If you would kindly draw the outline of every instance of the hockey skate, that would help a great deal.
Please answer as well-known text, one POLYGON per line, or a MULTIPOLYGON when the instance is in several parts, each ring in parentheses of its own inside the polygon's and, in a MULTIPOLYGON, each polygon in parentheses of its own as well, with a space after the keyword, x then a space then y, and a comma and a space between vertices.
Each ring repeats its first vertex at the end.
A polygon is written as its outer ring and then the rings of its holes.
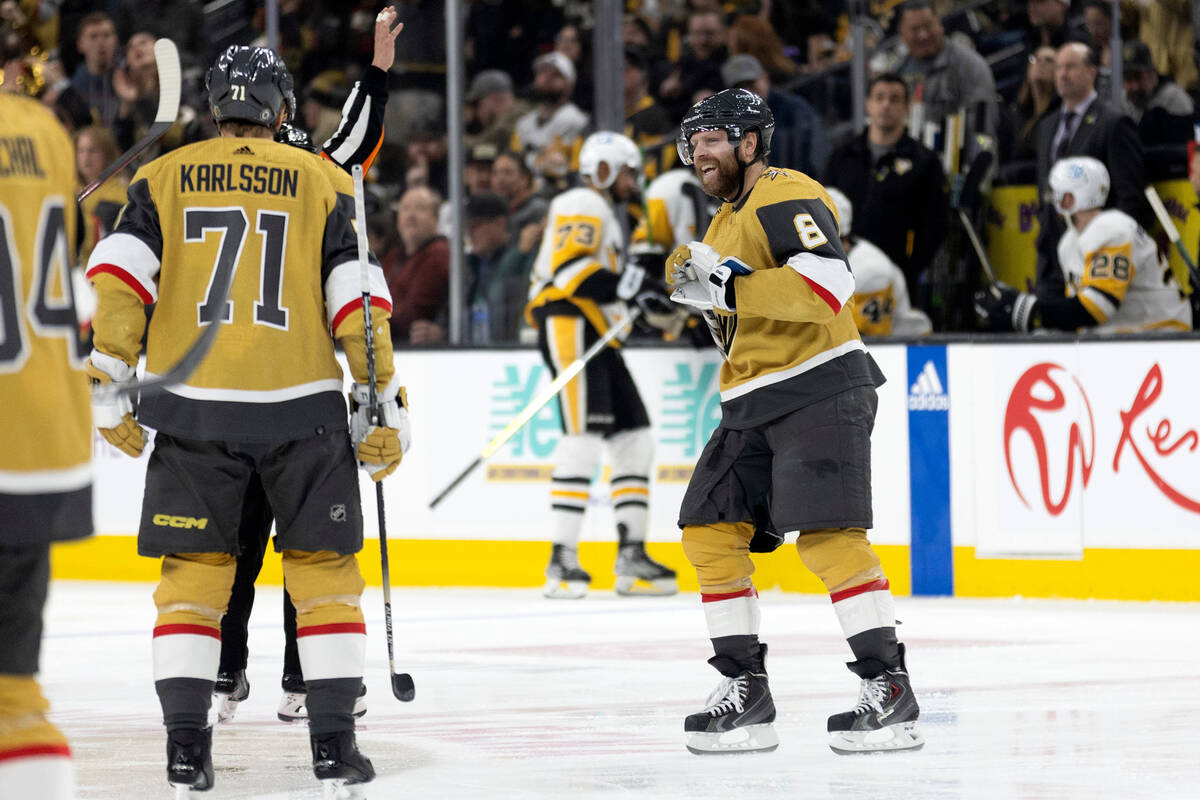
POLYGON ((577 550, 561 544, 554 544, 550 561, 545 572, 547 580, 543 589, 543 595, 548 598, 563 599, 579 599, 586 595, 592 577, 579 566, 577 550))
POLYGON ((311 735, 314 775, 322 782, 324 790, 324 800, 354 800, 364 797, 362 785, 374 779, 375 773, 372 763, 358 750, 353 731, 340 731, 335 733, 311 735))
POLYGON ((829 716, 827 726, 832 751, 843 755, 920 749, 924 744, 924 739, 917 727, 919 707, 912 690, 904 659, 904 644, 899 644, 900 662, 896 668, 886 668, 879 660, 867 659, 848 663, 848 667, 862 679, 858 703, 853 710, 829 716))
POLYGON ((233 673, 219 673, 215 682, 213 692, 218 700, 217 717, 219 723, 227 723, 233 720, 238 705, 248 697, 249 685, 244 668, 233 673))
POLYGON ((684 728, 687 735, 687 750, 698 755, 750 752, 767 752, 775 750, 779 743, 773 724, 776 714, 768 683, 765 667, 766 644, 760 644, 759 663, 748 670, 727 656, 718 655, 708 660, 725 677, 709 697, 708 706, 704 711, 690 715, 685 719, 684 728))
POLYGON ((621 542, 614 570, 616 578, 614 587, 616 594, 624 596, 668 596, 677 594, 679 590, 675 571, 651 559, 645 551, 644 542, 621 542))
POLYGON ((175 800, 185 800, 195 796, 195 793, 208 791, 213 787, 214 775, 211 755, 212 735, 211 726, 203 729, 179 729, 168 732, 167 747, 167 776, 169 785, 175 788, 175 800))
MULTIPOLYGON (((308 717, 306 705, 307 695, 306 685, 298 675, 285 674, 281 681, 283 693, 277 712, 277 716, 280 721, 287 723, 306 721, 308 717)), ((360 691, 354 706, 353 713, 354 718, 361 718, 367 713, 365 684, 360 687, 360 691)))

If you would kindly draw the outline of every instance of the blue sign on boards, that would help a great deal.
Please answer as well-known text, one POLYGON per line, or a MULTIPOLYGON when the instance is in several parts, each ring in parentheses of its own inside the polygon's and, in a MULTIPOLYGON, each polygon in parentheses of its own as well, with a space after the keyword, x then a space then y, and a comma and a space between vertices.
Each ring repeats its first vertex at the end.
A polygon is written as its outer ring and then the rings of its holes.
POLYGON ((954 587, 950 510, 949 413, 951 400, 945 345, 913 346, 907 348, 911 521, 910 559, 913 595, 952 595, 954 587))

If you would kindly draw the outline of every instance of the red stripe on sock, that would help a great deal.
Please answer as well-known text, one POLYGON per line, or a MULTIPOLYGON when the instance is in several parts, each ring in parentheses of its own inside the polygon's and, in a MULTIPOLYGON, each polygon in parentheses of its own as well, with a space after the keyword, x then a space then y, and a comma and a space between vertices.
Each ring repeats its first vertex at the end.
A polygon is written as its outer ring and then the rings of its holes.
POLYGON ((756 597, 757 593, 753 586, 741 591, 730 593, 702 593, 701 598, 703 603, 716 602, 744 597, 756 597))
POLYGON ((332 623, 330 624, 302 627, 297 630, 297 638, 314 635, 341 634, 366 634, 365 623, 332 623))
POLYGON ((885 578, 837 592, 831 594, 831 601, 835 603, 867 592, 888 590, 890 587, 889 581, 885 578))
POLYGON ((165 635, 187 634, 208 636, 220 640, 220 630, 202 625, 190 624, 168 624, 155 627, 153 633, 154 638, 165 635))
POLYGON ((71 757, 71 752, 69 746, 65 744, 45 744, 33 745, 0 751, 0 762, 13 759, 46 756, 71 757))

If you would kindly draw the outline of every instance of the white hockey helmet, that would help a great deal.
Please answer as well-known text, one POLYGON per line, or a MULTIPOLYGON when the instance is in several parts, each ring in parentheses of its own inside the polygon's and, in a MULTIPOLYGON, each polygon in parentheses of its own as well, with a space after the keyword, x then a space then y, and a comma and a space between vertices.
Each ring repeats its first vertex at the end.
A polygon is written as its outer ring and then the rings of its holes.
POLYGON ((851 201, 843 192, 836 188, 832 187, 825 187, 836 208, 839 225, 839 235, 844 238, 849 237, 852 229, 852 223, 853 209, 851 201))
POLYGON ((634 142, 626 136, 611 131, 602 131, 591 134, 582 145, 579 157, 579 173, 589 178, 594 186, 599 189, 606 189, 614 183, 621 168, 627 166, 638 172, 641 168, 642 164, 640 151, 634 142), (608 164, 608 174, 602 182, 598 176, 600 164, 608 164))
POLYGON ((1110 179, 1108 171, 1102 162, 1094 158, 1085 156, 1076 156, 1059 160, 1053 166, 1049 175, 1049 185, 1052 193, 1054 206, 1060 214, 1067 215, 1090 209, 1102 208, 1106 202, 1110 187, 1110 179), (1063 200, 1067 194, 1071 194, 1074 202, 1069 210, 1063 208, 1063 200))

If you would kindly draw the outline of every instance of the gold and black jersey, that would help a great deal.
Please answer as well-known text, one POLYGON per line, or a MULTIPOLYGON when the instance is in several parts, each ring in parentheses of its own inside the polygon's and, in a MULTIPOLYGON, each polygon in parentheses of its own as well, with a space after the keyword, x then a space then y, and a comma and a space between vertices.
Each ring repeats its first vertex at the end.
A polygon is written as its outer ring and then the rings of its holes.
POLYGON ((768 167, 741 204, 723 204, 711 222, 703 241, 722 256, 738 258, 752 271, 736 280, 736 313, 715 312, 714 334, 726 355, 720 376, 723 426, 736 429, 750 428, 854 386, 883 384, 883 375, 867 353, 857 330, 851 308, 855 282, 841 244, 832 201, 819 183, 797 171, 768 167))
POLYGON ((0 419, 0 545, 21 545, 85 536, 91 533, 91 415, 87 381, 82 366, 86 353, 80 340, 70 273, 74 261, 78 214, 75 198, 75 150, 67 133, 51 112, 37 102, 13 93, 0 93, 0 391, 5 407, 0 419))
MULTIPOLYGON (((224 137, 177 149, 143 167, 134 177, 116 231, 96 246, 86 272, 98 289, 99 303, 94 322, 96 349, 135 365, 143 328, 143 305, 155 304, 146 339, 146 375, 161 375, 181 360, 205 327, 218 320, 222 324, 205 359, 183 383, 142 401, 138 419, 148 426, 180 437, 240 441, 273 441, 311 436, 320 428, 346 428, 341 370, 334 356, 334 337, 342 339, 356 380, 366 382, 362 344, 362 286, 355 229, 351 177, 332 163, 306 151, 265 139, 224 137), (228 300, 217 294, 233 273, 228 300)), ((392 304, 381 269, 372 257, 369 271, 379 385, 387 385, 393 370, 390 341, 383 332, 392 304)))

